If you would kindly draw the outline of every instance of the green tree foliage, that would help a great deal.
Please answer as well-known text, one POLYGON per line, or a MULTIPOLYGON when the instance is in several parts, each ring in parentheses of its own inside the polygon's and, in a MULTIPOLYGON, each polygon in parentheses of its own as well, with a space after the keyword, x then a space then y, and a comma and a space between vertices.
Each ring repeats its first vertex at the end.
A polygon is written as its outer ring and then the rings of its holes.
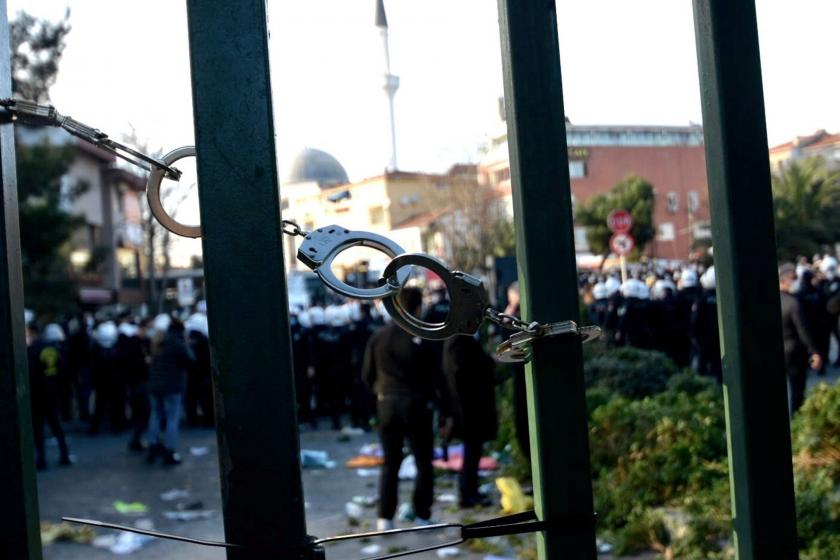
POLYGON ((812 255, 820 251, 823 245, 832 244, 840 239, 840 172, 828 170, 822 158, 817 157, 797 162, 793 162, 772 178, 775 214, 777 250, 780 260, 790 260, 799 255, 812 255))
MULTIPOLYGON (((85 185, 75 185, 61 193, 61 178, 67 171, 76 151, 70 146, 54 146, 45 142, 33 145, 18 142, 16 147, 21 244, 26 306, 42 314, 53 315, 72 310, 76 297, 76 288, 70 272, 69 255, 69 241, 73 233, 84 222, 62 210, 62 200, 81 194, 85 185)), ((70 29, 66 18, 55 24, 21 12, 10 24, 12 57, 13 93, 18 97, 41 102, 48 100, 49 87, 54 83, 64 46, 64 40, 70 29)))
POLYGON ((594 196, 576 210, 576 219, 579 224, 587 227, 587 238, 593 253, 606 255, 610 252, 609 241, 612 234, 607 225, 607 217, 613 210, 624 209, 631 213, 633 221, 631 232, 636 241, 636 248, 633 253, 633 257, 637 257, 654 236, 653 213, 655 201, 653 187, 650 182, 635 175, 629 175, 614 186, 609 193, 594 196))
POLYGON ((58 67, 65 45, 65 39, 70 30, 68 9, 63 20, 55 23, 34 17, 21 11, 10 24, 10 44, 12 56, 12 92, 21 98, 42 103, 49 99, 49 89, 54 84, 58 71, 58 67))
POLYGON ((60 147, 41 144, 33 146, 19 146, 17 150, 19 207, 24 288, 26 305, 40 314, 55 315, 72 310, 76 297, 76 285, 72 278, 69 262, 69 240, 76 229, 83 224, 83 220, 67 213, 61 207, 61 177, 67 170, 74 156, 75 149, 68 146, 60 147))

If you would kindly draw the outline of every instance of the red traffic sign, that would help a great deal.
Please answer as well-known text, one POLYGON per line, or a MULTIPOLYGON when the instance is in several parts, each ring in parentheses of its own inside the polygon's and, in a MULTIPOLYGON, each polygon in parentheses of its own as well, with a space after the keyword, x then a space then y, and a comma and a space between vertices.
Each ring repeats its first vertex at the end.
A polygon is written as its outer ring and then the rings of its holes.
POLYGON ((629 212, 625 210, 614 210, 608 215, 607 224, 610 230, 615 233, 628 233, 632 226, 632 218, 629 212))
POLYGON ((635 246, 635 240, 633 236, 628 233, 615 233, 610 240, 610 247, 613 253, 619 256, 626 256, 632 251, 635 246))

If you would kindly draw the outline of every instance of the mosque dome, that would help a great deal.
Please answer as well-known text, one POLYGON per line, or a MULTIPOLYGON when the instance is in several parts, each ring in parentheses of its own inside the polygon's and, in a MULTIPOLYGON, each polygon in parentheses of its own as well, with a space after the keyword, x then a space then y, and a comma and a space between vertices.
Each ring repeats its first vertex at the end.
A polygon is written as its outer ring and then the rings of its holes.
POLYGON ((321 150, 310 148, 305 148, 291 161, 286 174, 285 183, 290 184, 308 182, 317 182, 321 188, 348 183, 349 181, 346 171, 336 158, 321 150))

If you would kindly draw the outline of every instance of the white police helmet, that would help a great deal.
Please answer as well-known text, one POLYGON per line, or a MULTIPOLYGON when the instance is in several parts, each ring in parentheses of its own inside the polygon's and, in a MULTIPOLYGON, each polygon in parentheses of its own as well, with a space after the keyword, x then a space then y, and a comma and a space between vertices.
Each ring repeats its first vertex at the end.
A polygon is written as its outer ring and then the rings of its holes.
POLYGON ((309 309, 309 315, 312 325, 316 326, 325 325, 325 314, 324 309, 319 306, 314 306, 309 309))
POLYGON ((704 272, 700 279, 700 282, 703 288, 708 290, 715 289, 716 285, 716 280, 715 269, 712 265, 709 269, 704 272))
POLYGON ((35 312, 29 309, 24 309, 24 313, 25 325, 28 326, 32 325, 35 319, 35 312))
POLYGON ((43 337, 44 341, 50 343, 61 342, 65 340, 65 334, 61 326, 55 323, 51 323, 46 326, 44 330, 43 337))
POLYGON ((820 271, 829 279, 834 279, 837 274, 838 261, 834 257, 826 255, 820 262, 820 271))
POLYGON ((165 332, 168 330, 172 320, 168 314, 162 313, 155 317, 152 324, 152 328, 155 333, 165 332))
POLYGON ((122 335, 128 337, 134 337, 138 335, 139 331, 139 327, 131 323, 123 322, 118 327, 118 332, 122 335))
POLYGON ((689 288, 696 287, 698 279, 696 271, 689 268, 687 268, 682 270, 679 281, 679 288, 689 288))
POLYGON ((186 332, 197 332, 207 337, 209 336, 208 320, 206 315, 202 313, 194 313, 185 321, 184 325, 186 332))
POLYGON ((608 297, 608 290, 606 285, 602 282, 598 282, 593 286, 592 293, 593 297, 597 300, 604 299, 608 297))
POLYGON ((298 311, 297 316, 299 324, 304 328, 308 328, 312 326, 312 322, 311 321, 309 312, 307 310, 303 310, 299 312, 298 311))
POLYGON ((100 324, 96 329, 94 333, 94 338, 99 345, 105 348, 111 348, 116 344, 118 337, 118 330, 113 321, 107 321, 100 324))

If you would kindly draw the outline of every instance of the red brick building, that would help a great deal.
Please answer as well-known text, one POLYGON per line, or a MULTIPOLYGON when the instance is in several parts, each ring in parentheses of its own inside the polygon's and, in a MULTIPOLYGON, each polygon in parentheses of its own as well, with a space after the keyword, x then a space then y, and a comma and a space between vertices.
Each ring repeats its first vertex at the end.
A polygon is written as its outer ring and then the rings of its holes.
MULTIPOLYGON (((687 258, 694 240, 710 238, 710 223, 702 127, 697 125, 685 126, 600 126, 573 125, 567 122, 567 143, 569 147, 569 164, 572 192, 575 203, 585 203, 591 196, 607 192, 619 181, 628 175, 635 174, 649 181, 654 187, 655 197, 654 222, 657 229, 656 238, 647 246, 647 254, 657 258, 682 260, 687 258)), ((506 193, 511 192, 506 129, 502 132, 492 139, 488 150, 479 167, 479 180, 506 193)), ((575 227, 578 253, 588 252, 585 228, 575 227)))

